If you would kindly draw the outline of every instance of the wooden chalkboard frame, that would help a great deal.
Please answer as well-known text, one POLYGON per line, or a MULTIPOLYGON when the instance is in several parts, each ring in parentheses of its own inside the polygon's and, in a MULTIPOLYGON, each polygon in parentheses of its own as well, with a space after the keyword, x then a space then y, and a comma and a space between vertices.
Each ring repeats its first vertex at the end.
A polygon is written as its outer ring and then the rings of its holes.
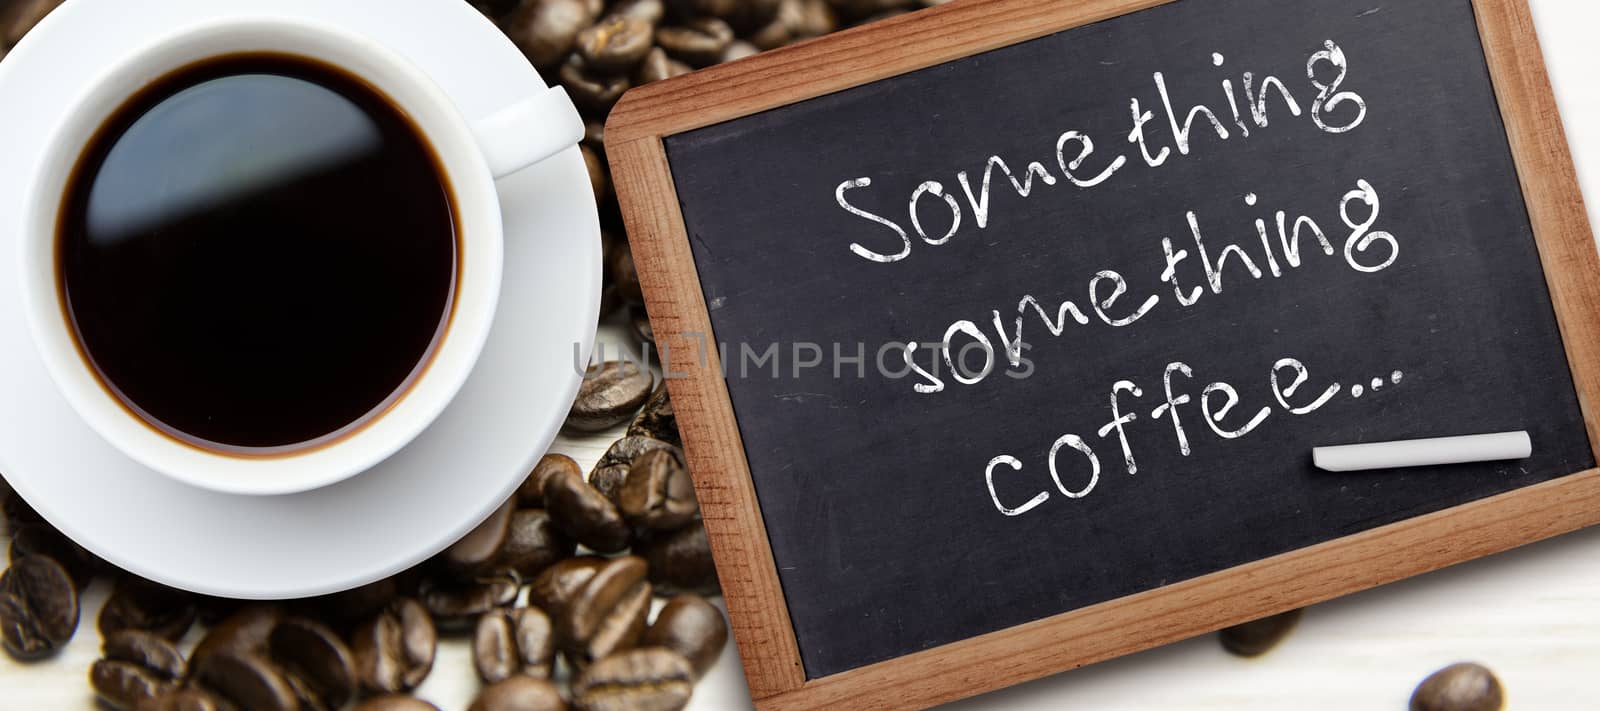
MULTIPOLYGON (((750 690, 760 709, 869 708, 932 705, 1010 685, 1322 601, 1600 523, 1600 468, 1114 600, 817 679, 807 681, 726 384, 712 359, 697 364, 678 358, 669 386, 750 690)), ((1176 0, 961 0, 632 90, 612 112, 606 130, 607 153, 656 338, 674 353, 695 353, 701 342, 685 334, 713 333, 663 142, 670 136, 1176 0)), ((1478 26, 1593 452, 1600 454, 1600 264, 1527 0, 1472 0, 1478 26)))

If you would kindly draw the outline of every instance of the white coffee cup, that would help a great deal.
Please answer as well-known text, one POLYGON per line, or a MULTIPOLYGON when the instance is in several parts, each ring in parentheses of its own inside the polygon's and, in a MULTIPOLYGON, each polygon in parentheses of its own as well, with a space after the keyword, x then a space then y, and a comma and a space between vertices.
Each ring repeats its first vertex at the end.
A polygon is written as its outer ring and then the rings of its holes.
POLYGON ((424 430, 448 405, 468 377, 486 340, 496 309, 502 278, 502 223, 495 180, 577 144, 583 133, 583 123, 562 89, 550 88, 529 96, 507 96, 506 107, 490 116, 469 121, 428 75, 404 58, 367 38, 338 28, 306 22, 264 18, 227 20, 177 28, 113 64, 80 96, 68 118, 50 137, 26 202, 19 282, 27 322, 36 348, 60 392, 84 421, 108 442, 135 461, 191 485, 229 493, 261 495, 293 493, 331 484, 366 470, 399 450, 424 430), (129 98, 159 78, 193 63, 254 51, 299 56, 337 67, 366 81, 410 117, 444 168, 460 230, 456 296, 444 335, 423 372, 387 410, 331 442, 268 456, 234 455, 203 449, 168 436, 130 411, 103 384, 85 358, 67 318, 56 267, 58 215, 71 172, 96 131, 129 98))

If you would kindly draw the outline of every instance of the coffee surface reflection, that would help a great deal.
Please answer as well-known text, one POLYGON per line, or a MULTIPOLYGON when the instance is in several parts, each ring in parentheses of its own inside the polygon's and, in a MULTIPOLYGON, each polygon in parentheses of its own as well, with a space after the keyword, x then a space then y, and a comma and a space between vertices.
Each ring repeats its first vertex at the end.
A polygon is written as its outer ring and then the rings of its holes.
POLYGON ((385 411, 423 371, 448 322, 457 274, 458 243, 448 184, 431 150, 405 115, 372 88, 339 70, 298 58, 243 54, 206 62, 171 73, 138 94, 112 116, 83 154, 64 195, 58 234, 59 278, 67 316, 87 359, 110 391, 138 416, 169 435, 214 452, 277 454, 335 439, 385 411))

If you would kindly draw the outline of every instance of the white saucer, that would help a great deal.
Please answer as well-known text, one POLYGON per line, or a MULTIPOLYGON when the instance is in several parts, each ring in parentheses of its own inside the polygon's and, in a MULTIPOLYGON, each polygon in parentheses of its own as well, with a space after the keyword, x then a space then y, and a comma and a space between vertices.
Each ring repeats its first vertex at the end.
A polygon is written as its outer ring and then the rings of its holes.
MULTIPOLYGON (((601 244, 589 179, 579 151, 575 148, 500 182, 506 237, 505 279, 496 323, 474 372, 450 407, 413 443, 377 467, 332 487, 290 496, 255 497, 221 494, 181 484, 122 456, 81 422, 54 388, 28 338, 15 283, 0 283, 0 469, 15 489, 50 522, 96 554, 134 573, 173 586, 213 595, 267 599, 322 594, 374 581, 426 559, 472 528, 514 489, 556 435, 580 382, 573 361, 586 362, 593 342, 600 290, 601 244)), ((522 56, 489 21, 462 0, 68 0, 0 63, 0 255, 0 274, 15 274, 24 185, 49 127, 59 121, 72 94, 112 56, 132 49, 149 31, 233 14, 309 17, 365 33, 411 59, 438 82, 469 118, 487 115, 514 97, 544 85, 522 56)))

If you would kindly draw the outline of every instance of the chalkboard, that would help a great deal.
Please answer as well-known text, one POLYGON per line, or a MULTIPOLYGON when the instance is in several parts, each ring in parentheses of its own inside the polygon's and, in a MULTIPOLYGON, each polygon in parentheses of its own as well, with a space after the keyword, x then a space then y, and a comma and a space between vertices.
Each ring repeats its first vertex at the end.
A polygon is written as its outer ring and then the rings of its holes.
MULTIPOLYGON (((700 295, 719 366, 805 679, 823 678, 1168 586, 1593 469, 1596 461, 1471 0, 1177 0, 662 138, 700 295), (1529 460, 1345 474, 1317 471, 1308 456, 1313 446, 1527 429, 1535 446, 1529 460)), ((656 332, 686 333, 682 323, 657 323, 656 332)))

